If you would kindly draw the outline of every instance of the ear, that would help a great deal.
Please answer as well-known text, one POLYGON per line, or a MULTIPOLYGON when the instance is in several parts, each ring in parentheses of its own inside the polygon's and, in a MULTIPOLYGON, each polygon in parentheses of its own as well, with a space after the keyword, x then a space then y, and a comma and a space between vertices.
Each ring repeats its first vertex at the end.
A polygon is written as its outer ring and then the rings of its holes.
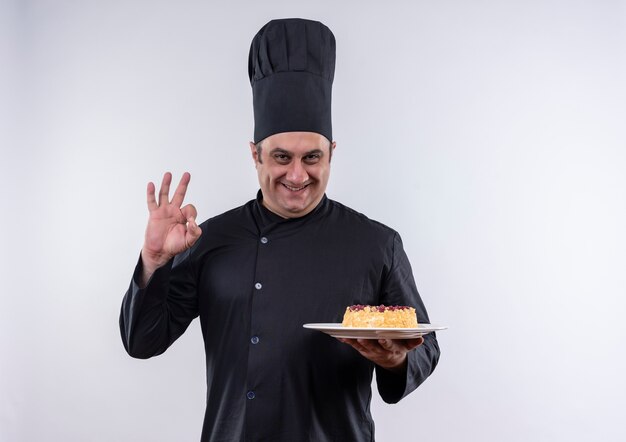
POLYGON ((259 162, 256 146, 251 140, 249 143, 249 144, 251 151, 252 157, 255 163, 259 162))

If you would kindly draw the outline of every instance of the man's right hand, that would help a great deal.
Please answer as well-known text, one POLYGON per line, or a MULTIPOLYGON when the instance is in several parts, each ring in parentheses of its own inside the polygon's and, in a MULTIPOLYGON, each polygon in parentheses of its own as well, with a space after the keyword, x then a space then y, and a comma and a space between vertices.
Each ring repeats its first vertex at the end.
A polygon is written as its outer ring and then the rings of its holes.
POLYGON ((145 234, 145 239, 141 254, 143 269, 140 286, 145 287, 153 273, 176 255, 190 248, 200 236, 202 232, 196 221, 197 212, 194 206, 189 204, 181 208, 190 179, 190 174, 185 171, 174 193, 173 198, 169 202, 169 190, 172 179, 172 174, 168 172, 164 174, 157 202, 155 195, 155 186, 151 181, 147 187, 147 201, 149 212, 149 219, 145 234))

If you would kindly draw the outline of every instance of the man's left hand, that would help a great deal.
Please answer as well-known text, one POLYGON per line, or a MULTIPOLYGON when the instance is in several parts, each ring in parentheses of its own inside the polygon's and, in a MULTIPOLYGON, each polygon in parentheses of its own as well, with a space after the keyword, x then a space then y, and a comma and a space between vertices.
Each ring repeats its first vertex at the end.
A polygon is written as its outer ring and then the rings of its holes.
POLYGON ((423 337, 412 339, 355 339, 337 338, 338 340, 351 346, 359 352, 363 356, 381 367, 394 372, 401 372, 405 370, 406 365, 407 353, 420 345, 424 342, 423 337))

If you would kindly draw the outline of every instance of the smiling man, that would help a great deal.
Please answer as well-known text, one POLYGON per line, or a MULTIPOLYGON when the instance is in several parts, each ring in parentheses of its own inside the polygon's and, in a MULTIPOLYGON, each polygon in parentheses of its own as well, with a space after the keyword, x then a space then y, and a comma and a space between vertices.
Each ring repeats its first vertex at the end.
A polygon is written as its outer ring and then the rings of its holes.
POLYGON ((273 212, 285 218, 290 218, 304 216, 313 210, 323 198, 330 174, 330 159, 336 144, 328 141, 323 135, 310 132, 285 132, 270 136, 264 142, 250 143, 251 151, 254 158, 263 197, 263 205, 273 212))
POLYGON ((163 353, 186 329, 192 320, 199 316, 203 334, 207 374, 207 403, 201 439, 207 441, 374 441, 374 425, 370 410, 372 376, 376 374, 379 393, 386 402, 395 403, 417 388, 433 372, 440 354, 435 334, 412 340, 338 340, 301 326, 311 322, 340 322, 346 306, 355 304, 415 306, 419 323, 429 322, 398 233, 325 196, 334 148, 330 113, 335 60, 335 39, 329 28, 318 22, 296 19, 269 21, 253 39, 249 60, 249 74, 253 92, 255 131, 250 147, 261 188, 255 200, 196 225, 196 210, 192 204, 182 205, 191 176, 185 172, 170 200, 171 173, 164 175, 157 198, 154 183, 147 184, 149 218, 140 259, 122 304, 120 327, 124 347, 132 357, 147 358, 163 353))

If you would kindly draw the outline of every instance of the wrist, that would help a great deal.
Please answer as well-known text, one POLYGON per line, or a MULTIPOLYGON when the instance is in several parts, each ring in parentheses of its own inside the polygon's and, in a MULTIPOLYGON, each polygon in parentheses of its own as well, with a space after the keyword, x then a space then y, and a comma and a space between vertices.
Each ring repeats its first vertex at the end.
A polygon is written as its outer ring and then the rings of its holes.
POLYGON ((138 282, 141 288, 145 288, 154 273, 161 267, 166 264, 170 260, 164 258, 156 259, 148 253, 142 248, 141 257, 141 268, 140 279, 138 282))
POLYGON ((147 252, 145 246, 141 252, 141 258, 143 269, 149 272, 153 273, 159 268, 166 264, 171 258, 162 254, 156 254, 147 252))
POLYGON ((395 374, 402 374, 406 372, 407 364, 407 355, 405 354, 403 358, 396 364, 385 366, 380 366, 384 369, 395 374))

